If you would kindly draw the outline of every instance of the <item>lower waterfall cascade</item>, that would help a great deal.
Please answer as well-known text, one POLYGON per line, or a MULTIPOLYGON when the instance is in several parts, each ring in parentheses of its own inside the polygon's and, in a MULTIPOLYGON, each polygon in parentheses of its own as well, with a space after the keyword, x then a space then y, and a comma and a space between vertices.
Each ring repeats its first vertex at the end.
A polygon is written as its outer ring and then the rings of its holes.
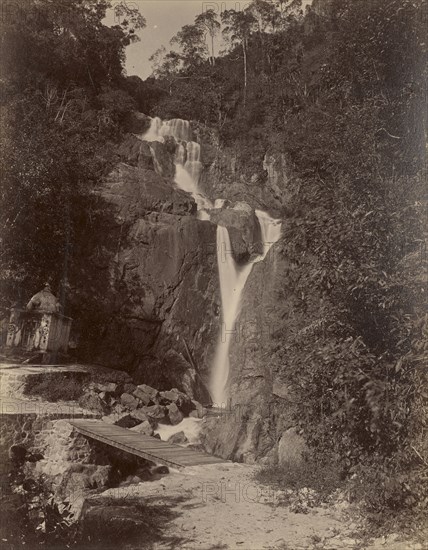
MULTIPOLYGON (((228 228, 218 223, 216 240, 221 302, 221 327, 216 349, 211 373, 210 392, 214 407, 224 408, 229 398, 227 387, 229 379, 230 369, 229 353, 232 338, 235 331, 236 320, 240 312, 241 297, 254 264, 264 260, 273 244, 277 242, 281 235, 281 221, 269 216, 266 212, 259 210, 254 211, 260 225, 263 249, 261 254, 244 265, 239 265, 233 257, 230 237, 228 228)), ((167 136, 173 137, 178 144, 175 157, 175 176, 174 180, 178 188, 191 194, 197 204, 198 218, 202 220, 210 220, 210 209, 224 208, 225 199, 215 199, 214 203, 200 191, 198 185, 202 168, 200 144, 192 140, 192 133, 189 121, 178 119, 164 121, 156 117, 151 119, 150 128, 139 138, 150 143, 154 141, 163 142, 167 136)), ((158 166, 154 148, 151 148, 155 166, 158 166)))

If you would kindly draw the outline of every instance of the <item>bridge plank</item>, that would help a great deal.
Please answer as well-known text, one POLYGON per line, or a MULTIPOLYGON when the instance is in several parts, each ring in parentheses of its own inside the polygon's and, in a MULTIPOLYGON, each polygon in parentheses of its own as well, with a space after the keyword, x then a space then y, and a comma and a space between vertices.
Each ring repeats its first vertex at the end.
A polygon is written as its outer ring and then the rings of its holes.
POLYGON ((137 433, 121 427, 99 421, 78 419, 69 422, 75 428, 83 435, 139 457, 144 458, 153 462, 157 462, 177 468, 182 468, 187 466, 222 463, 226 461, 200 451, 165 442, 153 437, 137 433))

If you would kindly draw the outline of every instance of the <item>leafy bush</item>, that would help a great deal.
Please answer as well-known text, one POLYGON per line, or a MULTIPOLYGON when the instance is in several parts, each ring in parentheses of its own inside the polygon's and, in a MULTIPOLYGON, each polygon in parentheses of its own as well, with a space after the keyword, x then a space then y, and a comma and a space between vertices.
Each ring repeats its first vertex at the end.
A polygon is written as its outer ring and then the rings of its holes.
POLYGON ((300 462, 293 462, 287 463, 281 466, 269 466, 263 467, 256 473, 256 479, 261 483, 281 489, 287 489, 298 490, 304 488, 311 489, 315 491, 319 503, 326 500, 331 494, 343 485, 344 481, 340 467, 335 460, 325 461, 322 463, 313 458, 307 457, 300 462))
POLYGON ((59 374, 53 373, 46 373, 27 377, 24 391, 24 395, 37 396, 49 402, 68 401, 75 401, 83 394, 84 375, 80 374, 66 373, 59 374))

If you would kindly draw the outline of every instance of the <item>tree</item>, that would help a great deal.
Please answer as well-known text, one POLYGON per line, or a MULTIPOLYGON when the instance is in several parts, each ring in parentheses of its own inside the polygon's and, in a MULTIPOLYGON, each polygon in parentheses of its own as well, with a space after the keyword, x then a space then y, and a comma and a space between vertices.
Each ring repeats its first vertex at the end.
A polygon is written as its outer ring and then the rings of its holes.
POLYGON ((195 19, 195 25, 198 27, 207 31, 211 39, 211 52, 210 61, 213 66, 215 62, 214 39, 220 30, 221 26, 216 13, 213 9, 210 9, 205 11, 199 15, 195 19))
MULTIPOLYGON (((267 152, 286 161, 287 171, 277 196, 283 198, 283 255, 287 266, 279 296, 279 317, 284 318, 272 346, 275 368, 296 394, 296 417, 314 453, 326 460, 334 451, 346 473, 351 473, 359 492, 376 512, 399 510, 423 511, 427 487, 418 474, 428 463, 423 438, 426 427, 426 362, 427 358, 426 283, 423 276, 426 265, 424 222, 427 118, 424 100, 427 80, 424 0, 318 0, 302 17, 299 0, 279 2, 281 21, 272 23, 270 5, 258 0, 242 13, 231 10, 223 14, 224 33, 231 45, 228 52, 219 56, 209 82, 222 116, 217 117, 220 144, 235 151, 237 171, 244 180, 259 172, 263 183, 262 160, 267 152), (244 58, 244 110, 241 106, 242 79, 235 67, 244 58), (269 75, 263 65, 261 41, 269 63, 269 75)), ((194 79, 176 88, 173 107, 175 116, 191 111, 204 122, 205 95, 194 93, 194 79)), ((206 66, 198 66, 195 76, 205 75, 206 66)))
POLYGON ((158 80, 167 82, 169 95, 172 95, 172 86, 179 75, 180 69, 183 65, 183 60, 179 53, 172 51, 167 52, 166 48, 162 45, 149 59, 152 64, 152 73, 158 80))
POLYGON ((278 18, 280 13, 277 9, 276 5, 266 0, 254 0, 247 9, 254 15, 256 22, 257 31, 260 35, 268 31, 272 32, 275 30, 278 18))
POLYGON ((181 50, 181 57, 183 64, 183 68, 186 70, 190 68, 195 67, 203 62, 207 58, 208 54, 207 47, 205 41, 205 30, 197 25, 185 25, 171 40, 172 45, 177 44, 181 50))
POLYGON ((1 104, 2 114, 0 164, 2 171, 1 191, 2 210, 0 215, 2 307, 8 307, 18 295, 27 296, 48 279, 61 288, 62 298, 67 288, 88 285, 82 274, 87 271, 85 263, 78 256, 79 243, 86 238, 81 234, 87 223, 94 200, 92 190, 109 165, 109 143, 121 136, 121 124, 128 111, 135 108, 135 101, 123 90, 125 47, 138 39, 135 31, 145 26, 143 15, 121 2, 115 9, 120 21, 110 28, 102 23, 110 4, 107 0, 60 2, 45 0, 31 0, 18 3, 20 11, 0 20, 0 53, 2 60, 1 104))
POLYGON ((247 95, 248 73, 247 61, 248 41, 256 21, 251 12, 247 9, 243 11, 229 10, 224 11, 221 16, 222 22, 226 25, 223 31, 223 35, 229 40, 232 45, 241 45, 243 52, 244 80, 244 108, 246 104, 247 95))

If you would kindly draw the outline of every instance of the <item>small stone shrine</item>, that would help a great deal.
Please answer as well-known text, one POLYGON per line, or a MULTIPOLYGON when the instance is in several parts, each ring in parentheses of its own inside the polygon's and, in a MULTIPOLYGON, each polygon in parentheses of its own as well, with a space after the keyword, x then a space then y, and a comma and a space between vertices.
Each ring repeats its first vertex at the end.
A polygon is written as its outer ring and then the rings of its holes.
POLYGON ((53 352, 59 352, 66 353, 67 351, 72 319, 61 314, 59 302, 52 292, 49 284, 46 284, 43 290, 34 295, 28 303, 25 309, 12 307, 8 330, 6 343, 6 347, 13 348, 20 348, 26 351, 53 352))

